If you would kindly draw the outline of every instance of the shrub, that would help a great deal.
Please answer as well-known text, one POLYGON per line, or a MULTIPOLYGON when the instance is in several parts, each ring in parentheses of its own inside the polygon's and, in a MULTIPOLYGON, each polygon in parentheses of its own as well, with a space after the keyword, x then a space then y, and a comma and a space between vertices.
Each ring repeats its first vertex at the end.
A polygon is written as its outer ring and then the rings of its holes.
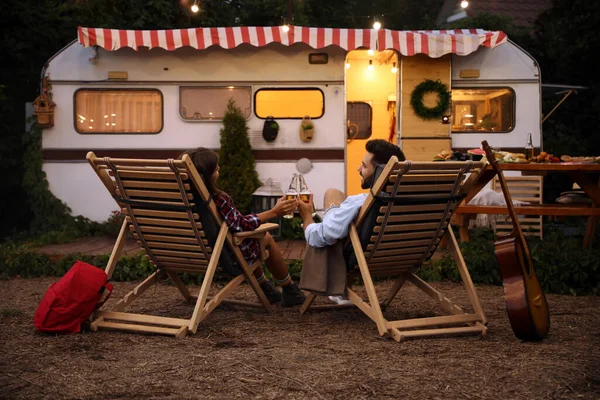
POLYGON ((252 194, 261 184, 255 168, 255 161, 248 137, 248 129, 245 118, 233 99, 230 99, 223 121, 223 127, 220 131, 220 175, 217 183, 219 187, 231 196, 240 212, 245 213, 249 212, 251 207, 252 194))

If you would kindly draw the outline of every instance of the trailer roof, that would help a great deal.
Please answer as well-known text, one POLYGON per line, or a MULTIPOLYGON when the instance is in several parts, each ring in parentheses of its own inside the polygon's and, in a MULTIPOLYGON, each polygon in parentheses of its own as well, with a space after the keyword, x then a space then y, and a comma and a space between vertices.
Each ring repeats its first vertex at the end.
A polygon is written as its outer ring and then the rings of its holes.
POLYGON ((228 49, 244 44, 260 47, 273 43, 279 43, 287 46, 298 43, 304 43, 315 49, 319 49, 333 45, 349 51, 360 48, 378 50, 393 49, 405 56, 424 54, 434 58, 448 54, 467 55, 477 50, 479 46, 493 48, 508 41, 507 35, 501 31, 489 31, 478 29, 403 31, 363 29, 317 28, 311 27, 291 26, 286 33, 280 25, 268 27, 223 27, 162 30, 125 30, 78 27, 78 42, 84 46, 99 46, 110 52, 125 47, 130 47, 136 50, 140 47, 161 48, 170 51, 187 46, 202 50, 214 45, 228 49))

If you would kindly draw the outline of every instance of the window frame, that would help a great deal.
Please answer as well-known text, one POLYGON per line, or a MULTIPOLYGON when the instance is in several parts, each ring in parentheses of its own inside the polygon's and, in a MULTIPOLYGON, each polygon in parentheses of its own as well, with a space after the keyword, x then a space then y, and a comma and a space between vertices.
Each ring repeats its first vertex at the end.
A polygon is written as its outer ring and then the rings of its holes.
MULTIPOLYGON (((316 120, 322 118, 325 114, 326 107, 325 100, 325 94, 321 88, 315 87, 263 87, 258 89, 254 92, 253 99, 253 113, 256 118, 264 120, 269 116, 263 117, 259 116, 256 111, 257 103, 257 96, 260 91, 265 90, 276 91, 293 90, 302 91, 315 90, 320 92, 322 96, 323 102, 322 111, 320 116, 316 117, 311 117, 312 120, 316 120)), ((306 114, 298 117, 281 117, 273 116, 274 119, 283 120, 299 120, 303 119, 306 114)))
POLYGON ((245 119, 247 122, 252 116, 254 107, 253 102, 254 98, 252 93, 253 89, 251 85, 229 85, 224 86, 216 85, 207 86, 191 85, 184 86, 178 86, 178 110, 180 118, 185 122, 197 123, 198 122, 213 122, 222 123, 223 118, 203 119, 190 119, 183 116, 181 110, 182 106, 181 102, 182 90, 180 89, 227 89, 231 86, 235 88, 242 88, 249 89, 249 102, 250 110, 249 114, 245 119))
POLYGON ((165 122, 164 113, 164 96, 161 90, 157 88, 78 88, 73 95, 73 122, 75 131, 79 134, 86 135, 154 135, 159 134, 163 131, 165 122), (160 129, 156 132, 117 132, 119 131, 109 132, 104 131, 102 132, 91 132, 87 131, 83 132, 78 130, 77 121, 77 105, 76 100, 77 94, 82 91, 102 92, 111 91, 117 91, 121 92, 128 91, 151 91, 156 92, 160 95, 161 105, 161 124, 160 129))
MULTIPOLYGON (((512 106, 512 129, 508 130, 494 131, 485 130, 487 131, 479 131, 475 130, 469 131, 456 131, 452 130, 452 124, 450 124, 450 133, 453 134, 508 134, 516 129, 516 109, 517 97, 514 88, 507 86, 464 86, 454 86, 451 88, 451 92, 455 90, 507 90, 511 92, 514 100, 512 106)), ((452 106, 453 108, 456 100, 452 100, 452 106)))
MULTIPOLYGON (((347 113, 348 104, 364 104, 368 106, 369 108, 369 113, 370 117, 369 122, 369 136, 364 138, 360 137, 355 137, 351 140, 368 140, 370 139, 373 133, 373 108, 372 104, 368 101, 362 101, 358 100, 360 101, 346 101, 346 120, 348 120, 348 111, 347 113)), ((350 140, 348 137, 346 132, 346 140, 350 140)))

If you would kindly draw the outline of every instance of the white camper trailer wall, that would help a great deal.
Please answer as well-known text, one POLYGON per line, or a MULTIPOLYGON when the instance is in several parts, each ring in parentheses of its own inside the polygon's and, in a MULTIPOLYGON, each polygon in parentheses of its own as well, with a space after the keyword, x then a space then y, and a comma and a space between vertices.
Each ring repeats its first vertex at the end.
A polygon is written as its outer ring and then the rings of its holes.
MULTIPOLYGON (((452 60, 471 58, 486 47, 495 47, 508 41, 504 33, 469 30, 445 33, 426 31, 403 31, 291 27, 289 32, 280 31, 278 27, 237 27, 233 28, 202 28, 162 31, 125 31, 105 29, 80 28, 78 40, 51 57, 42 75, 48 75, 56 105, 54 126, 43 131, 44 168, 52 192, 72 209, 73 214, 80 214, 98 221, 105 220, 116 207, 115 202, 100 185, 84 159, 90 149, 99 155, 159 158, 176 156, 182 150, 200 146, 219 149, 222 121, 216 108, 226 100, 217 94, 232 87, 244 98, 251 97, 243 106, 249 130, 249 136, 257 162, 256 166, 260 179, 284 182, 295 172, 297 159, 308 158, 314 167, 305 176, 314 194, 317 208, 322 208, 323 194, 329 186, 345 191, 347 147, 346 138, 346 54, 357 49, 389 50, 397 53, 397 67, 401 58, 423 53, 433 58, 452 53, 452 60), (96 89, 120 91, 134 89, 159 93, 162 98, 162 129, 157 133, 112 131, 93 134, 77 132, 76 91, 96 89), (321 93, 320 113, 314 115, 311 110, 299 110, 296 118, 276 117, 279 128, 278 136, 270 143, 261 138, 264 118, 256 108, 256 93, 274 89, 289 91, 312 88, 321 93), (299 133, 299 126, 306 115, 310 116, 316 132, 311 141, 304 141, 299 133), (310 63, 309 57, 318 52, 320 63, 310 63), (86 187, 86 196, 81 196, 81 187, 86 187)), ((520 50, 511 48, 501 61, 511 63, 520 56, 520 50)), ((389 114, 383 124, 389 126, 389 114)), ((386 100, 393 88, 384 94, 386 100)), ((399 112, 403 106, 398 99, 399 112)), ((465 139, 464 143, 478 141, 465 139)))

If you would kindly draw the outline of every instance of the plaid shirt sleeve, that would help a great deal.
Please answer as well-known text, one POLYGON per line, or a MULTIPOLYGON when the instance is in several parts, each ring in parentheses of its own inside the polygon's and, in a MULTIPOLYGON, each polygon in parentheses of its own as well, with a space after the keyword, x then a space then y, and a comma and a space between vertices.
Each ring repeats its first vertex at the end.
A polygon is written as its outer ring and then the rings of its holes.
POLYGON ((218 195, 214 196, 215 205, 223 217, 230 230, 235 232, 248 231, 254 230, 260 226, 261 222, 256 214, 242 215, 236 208, 231 197, 223 193, 218 195))

